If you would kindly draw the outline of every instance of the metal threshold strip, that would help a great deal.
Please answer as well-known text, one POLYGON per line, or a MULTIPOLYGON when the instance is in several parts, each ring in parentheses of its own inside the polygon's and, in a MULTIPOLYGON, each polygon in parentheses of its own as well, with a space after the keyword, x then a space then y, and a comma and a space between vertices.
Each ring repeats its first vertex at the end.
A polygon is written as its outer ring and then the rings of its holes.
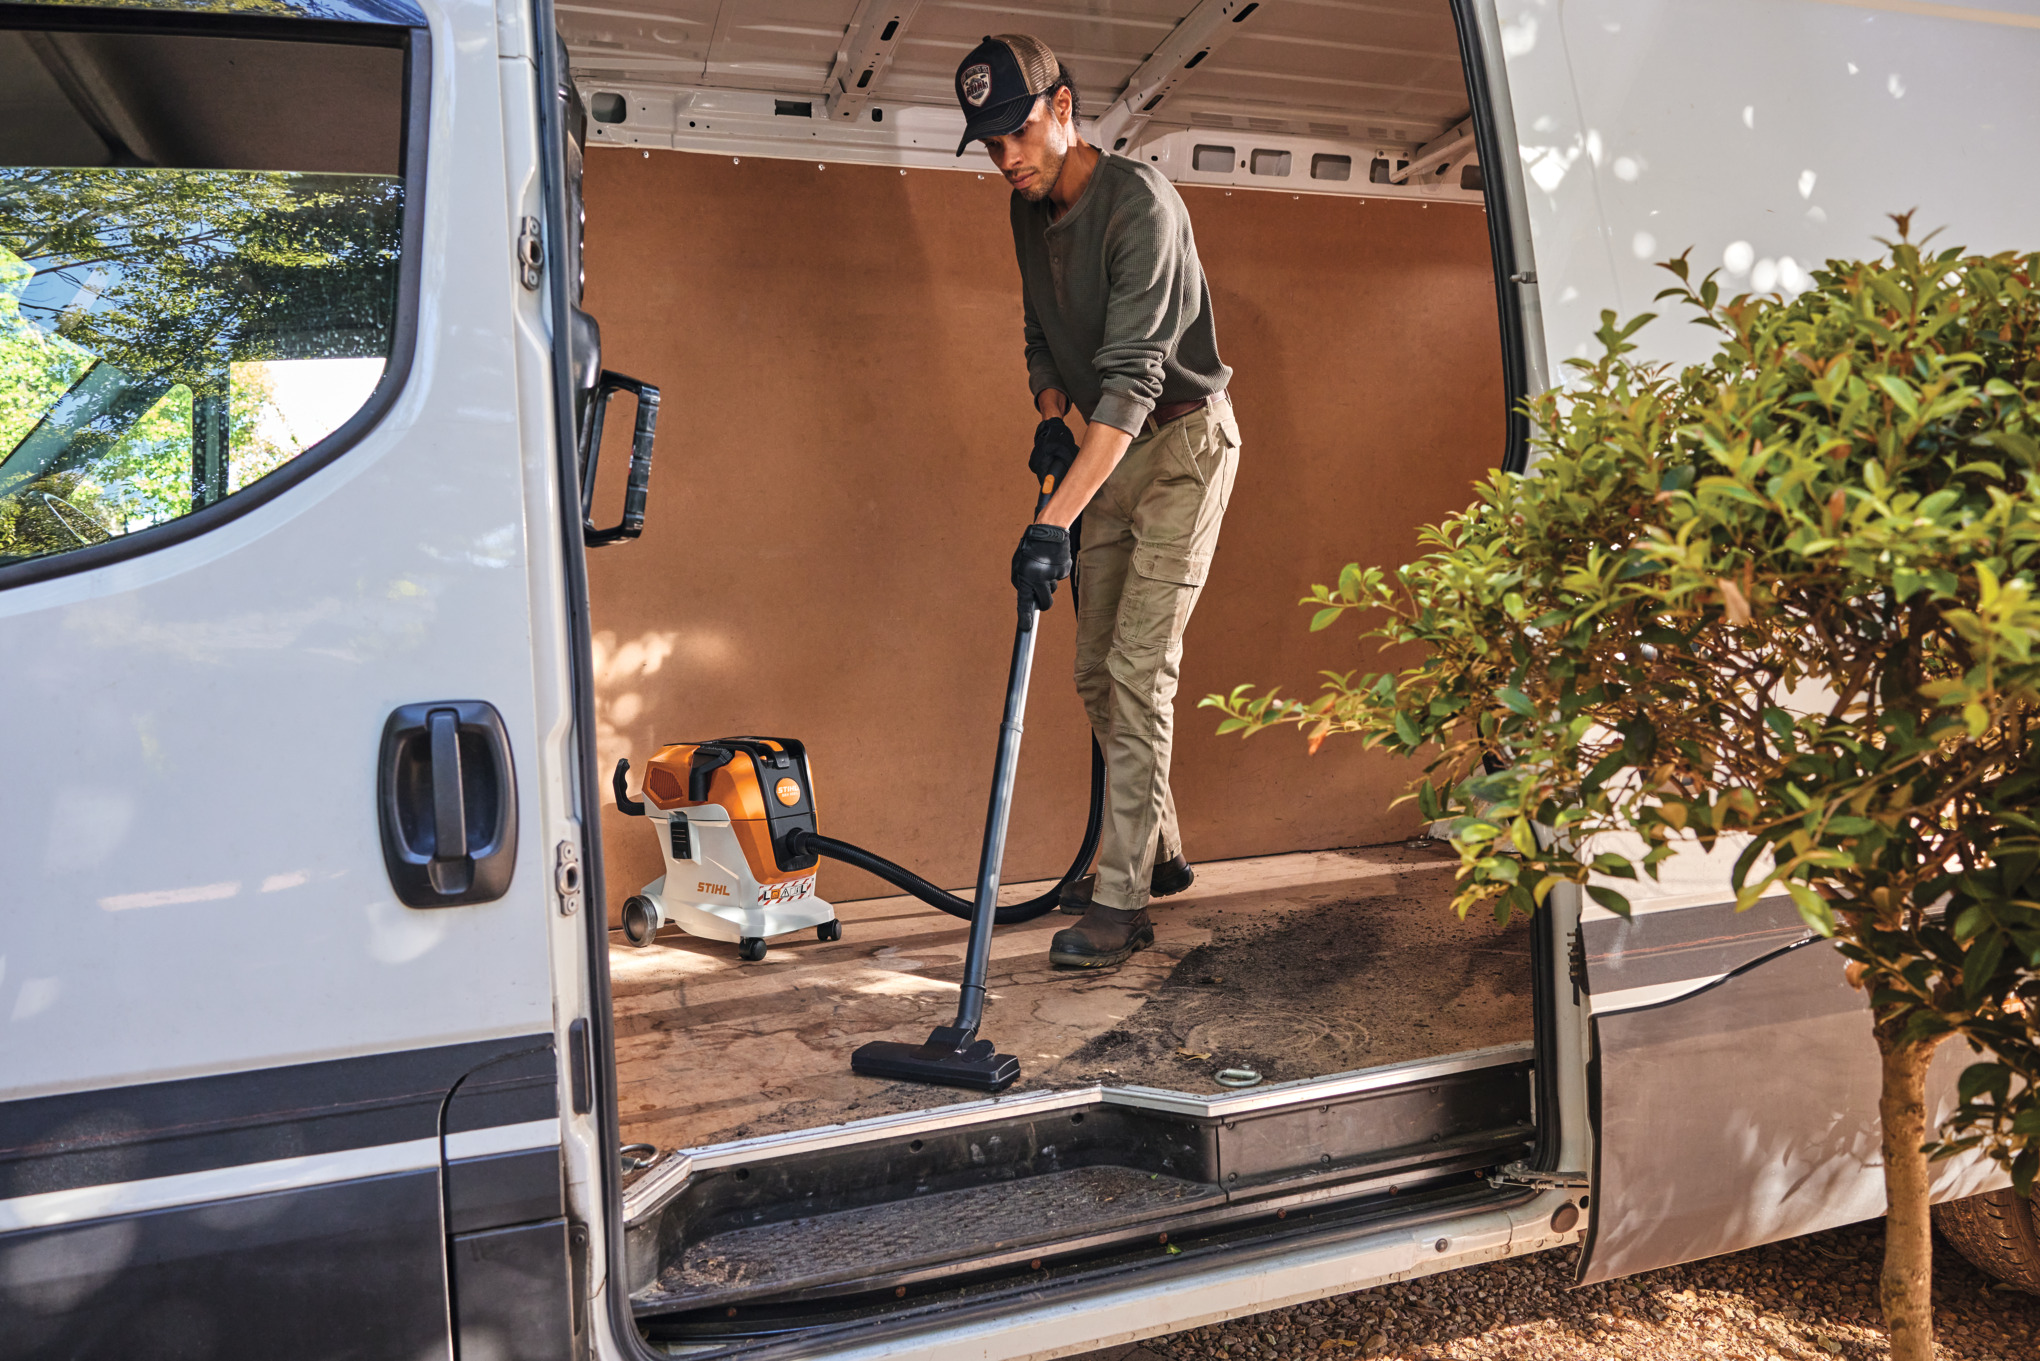
POLYGON ((898 1299, 1034 1272, 1224 1226, 1470 1182, 1522 1154, 1533 1137, 1529 1044, 1517 1044, 1215 1097, 1110 1085, 1007 1097, 677 1152, 627 1190, 624 1203, 633 1307, 641 1318, 846 1306, 883 1295, 898 1299))

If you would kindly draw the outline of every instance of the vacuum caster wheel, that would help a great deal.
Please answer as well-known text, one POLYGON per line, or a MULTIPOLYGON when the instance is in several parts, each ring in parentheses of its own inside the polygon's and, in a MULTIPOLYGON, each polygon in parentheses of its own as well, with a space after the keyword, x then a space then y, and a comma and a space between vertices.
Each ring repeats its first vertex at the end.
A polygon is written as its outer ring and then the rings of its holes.
POLYGON ((656 905, 642 895, 634 895, 627 900, 621 912, 621 926, 624 938, 633 947, 643 949, 651 946, 662 921, 656 905))
POLYGON ((817 939, 824 943, 833 943, 842 940, 842 927, 840 921, 830 921, 816 926, 817 939))
POLYGON ((739 958, 747 962, 754 962, 762 960, 766 957, 767 947, 765 940, 761 938, 743 938, 740 943, 739 958))

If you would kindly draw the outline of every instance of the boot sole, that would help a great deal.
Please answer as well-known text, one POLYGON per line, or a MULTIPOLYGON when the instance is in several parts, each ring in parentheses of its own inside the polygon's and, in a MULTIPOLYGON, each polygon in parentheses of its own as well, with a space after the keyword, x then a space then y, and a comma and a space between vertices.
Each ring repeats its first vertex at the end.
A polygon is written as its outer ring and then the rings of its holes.
POLYGON ((1152 927, 1146 927, 1136 934, 1124 949, 1108 954, 1099 955, 1089 954, 1078 955, 1059 952, 1052 948, 1048 955, 1052 965, 1068 968, 1104 968, 1119 964, 1140 950, 1152 946, 1154 938, 1152 927))

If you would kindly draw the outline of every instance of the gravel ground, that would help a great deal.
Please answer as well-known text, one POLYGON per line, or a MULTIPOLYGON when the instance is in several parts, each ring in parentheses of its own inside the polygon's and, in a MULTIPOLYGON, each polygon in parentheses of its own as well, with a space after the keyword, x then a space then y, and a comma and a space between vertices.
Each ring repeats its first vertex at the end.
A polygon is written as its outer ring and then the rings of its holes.
MULTIPOLYGON (((1576 1250, 1559 1250, 1346 1295, 1090 1354, 1080 1361, 1202 1361, 1212 1358, 1395 1358, 1399 1361, 1731 1361, 1811 1361, 1886 1357, 1889 1345, 1874 1300, 1883 1239, 1881 1219, 1589 1288, 1570 1287, 1576 1250)), ((2029 1361, 2040 1356, 2040 1298, 1995 1286, 1940 1240, 1936 1242, 1935 1294, 1938 1355, 1946 1361, 2029 1361)))

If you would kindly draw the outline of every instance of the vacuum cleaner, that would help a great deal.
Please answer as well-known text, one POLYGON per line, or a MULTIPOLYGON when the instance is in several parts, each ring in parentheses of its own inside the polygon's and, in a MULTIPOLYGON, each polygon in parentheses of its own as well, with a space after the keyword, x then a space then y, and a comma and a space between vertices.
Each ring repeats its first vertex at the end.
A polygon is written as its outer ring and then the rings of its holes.
MULTIPOLYGON (((966 901, 876 853, 818 833, 806 750, 793 739, 745 737, 669 745, 655 753, 646 769, 640 802, 626 793, 627 758, 615 767, 613 789, 620 812, 665 820, 665 874, 625 903, 622 928, 629 943, 645 947, 667 920, 701 938, 738 941, 740 957, 751 962, 765 957, 767 937, 813 927, 822 940, 841 939, 833 907, 814 895, 815 866, 822 855, 865 871, 970 924, 958 1011, 952 1024, 935 1027, 925 1043, 870 1042, 853 1051, 852 1070, 860 1075, 997 1092, 1019 1078, 1018 1060, 977 1035, 983 1019, 993 928, 1034 919, 1057 908, 1097 853, 1105 787, 1103 755, 1093 735, 1087 825, 1078 853, 1055 886, 1035 898, 1001 906, 997 900, 1039 617, 1032 595, 1022 589, 974 897, 966 901)), ((1041 424, 1029 467, 1039 479, 1037 518, 1078 451, 1062 420, 1041 424)), ((1071 580, 1073 612, 1078 584, 1071 580)))
POLYGON ((821 942, 841 940, 841 927, 831 904, 816 896, 816 853, 795 843, 795 835, 815 830, 812 782, 805 747, 789 738, 727 737, 708 742, 668 745, 652 755, 642 782, 643 802, 628 798, 625 780, 628 761, 619 762, 613 782, 619 810, 663 822, 664 874, 626 901, 621 916, 625 940, 642 949, 668 921, 695 937, 738 943, 740 958, 751 963, 765 958, 769 937, 813 928, 821 942))

